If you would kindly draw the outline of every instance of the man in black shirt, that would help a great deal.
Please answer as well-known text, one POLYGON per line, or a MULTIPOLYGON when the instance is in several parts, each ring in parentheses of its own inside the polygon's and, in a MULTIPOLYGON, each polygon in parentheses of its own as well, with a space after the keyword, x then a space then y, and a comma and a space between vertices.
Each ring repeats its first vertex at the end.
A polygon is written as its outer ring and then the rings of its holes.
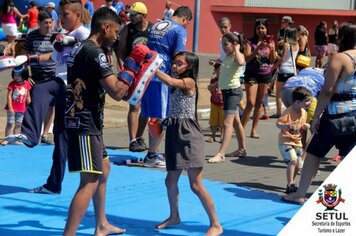
POLYGON ((285 32, 286 28, 289 28, 294 22, 290 16, 283 16, 281 20, 281 29, 278 31, 277 36, 277 41, 278 49, 277 51, 279 56, 281 55, 282 49, 283 48, 285 32))
POLYGON ((75 235, 77 229, 85 213, 92 197, 94 203, 96 224, 95 235, 101 235, 118 234, 126 231, 109 224, 104 212, 106 193, 106 186, 110 168, 110 164, 103 141, 102 131, 103 125, 103 112, 105 100, 105 93, 108 93, 110 97, 118 101, 122 99, 132 84, 132 81, 126 81, 118 80, 113 71, 108 59, 107 50, 117 38, 117 34, 119 31, 120 21, 116 13, 108 8, 100 8, 94 14, 92 19, 91 32, 88 40, 76 45, 71 52, 67 61, 68 69, 68 80, 67 99, 65 119, 65 124, 68 136, 68 164, 70 172, 80 172, 80 184, 77 191, 72 200, 64 233, 64 235, 75 235))
MULTIPOLYGON (((122 60, 123 60, 129 56, 133 48, 138 44, 142 44, 147 45, 149 34, 153 24, 146 19, 147 13, 147 8, 143 2, 137 2, 132 4, 131 8, 127 10, 129 14, 130 18, 130 23, 125 26, 120 34, 120 41, 118 46, 115 50, 118 57, 122 66, 122 60)), ((148 118, 143 118, 139 113, 141 106, 141 102, 136 105, 130 105, 127 119, 130 142, 129 145, 129 150, 133 152, 140 152, 145 151, 147 147, 142 136, 146 127, 147 122, 148 118)))

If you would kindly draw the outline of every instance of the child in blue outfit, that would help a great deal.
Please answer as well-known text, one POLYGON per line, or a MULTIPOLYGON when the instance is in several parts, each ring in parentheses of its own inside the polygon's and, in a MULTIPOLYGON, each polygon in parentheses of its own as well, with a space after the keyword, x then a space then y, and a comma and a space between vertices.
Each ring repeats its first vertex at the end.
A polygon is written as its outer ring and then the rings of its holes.
POLYGON ((160 71, 156 73, 157 77, 164 83, 171 87, 170 94, 170 102, 169 115, 166 120, 167 126, 166 134, 165 153, 167 174, 165 182, 167 187, 170 209, 170 216, 165 220, 156 226, 160 230, 172 225, 180 223, 180 217, 178 207, 178 181, 183 169, 188 172, 189 179, 192 190, 199 198, 203 205, 209 217, 210 225, 206 235, 219 235, 224 231, 218 220, 212 198, 205 188, 202 181, 202 173, 205 156, 204 147, 204 137, 196 118, 197 92, 197 79, 199 64, 199 59, 195 54, 188 52, 180 52, 174 56, 171 69, 172 73, 172 77, 160 71))

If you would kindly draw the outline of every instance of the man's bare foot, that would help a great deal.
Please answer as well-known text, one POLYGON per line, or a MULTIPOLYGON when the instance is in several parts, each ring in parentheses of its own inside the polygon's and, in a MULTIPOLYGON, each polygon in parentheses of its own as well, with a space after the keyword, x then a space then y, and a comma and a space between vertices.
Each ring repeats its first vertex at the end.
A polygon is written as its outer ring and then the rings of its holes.
POLYGON ((104 226, 97 226, 97 227, 94 233, 95 236, 104 236, 109 235, 122 234, 126 232, 126 229, 122 229, 117 227, 110 224, 108 224, 104 226))
POLYGON ((159 224, 156 225, 156 228, 159 229, 163 229, 169 226, 170 225, 176 225, 181 223, 179 222, 181 222, 179 217, 173 218, 172 219, 171 217, 167 219, 159 224))
POLYGON ((205 235, 208 236, 217 236, 222 234, 223 233, 223 229, 221 225, 219 224, 220 225, 215 225, 211 226, 205 235))

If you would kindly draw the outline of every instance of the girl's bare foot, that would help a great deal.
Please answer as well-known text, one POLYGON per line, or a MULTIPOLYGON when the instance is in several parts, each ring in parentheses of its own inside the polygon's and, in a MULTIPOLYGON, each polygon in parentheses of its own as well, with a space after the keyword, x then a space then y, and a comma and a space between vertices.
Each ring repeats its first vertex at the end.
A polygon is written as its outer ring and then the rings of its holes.
POLYGON ((104 226, 97 226, 97 227, 94 233, 95 236, 102 236, 118 234, 122 234, 126 232, 126 229, 122 229, 117 227, 110 224, 108 224, 104 226))
POLYGON ((210 227, 206 234, 204 235, 209 236, 217 236, 222 234, 223 233, 223 229, 221 225, 219 224, 220 225, 216 225, 210 226, 210 227))
POLYGON ((163 229, 169 226, 170 225, 176 225, 181 223, 179 222, 181 222, 179 217, 172 218, 170 216, 169 218, 165 220, 159 224, 156 225, 156 228, 159 229, 163 229))

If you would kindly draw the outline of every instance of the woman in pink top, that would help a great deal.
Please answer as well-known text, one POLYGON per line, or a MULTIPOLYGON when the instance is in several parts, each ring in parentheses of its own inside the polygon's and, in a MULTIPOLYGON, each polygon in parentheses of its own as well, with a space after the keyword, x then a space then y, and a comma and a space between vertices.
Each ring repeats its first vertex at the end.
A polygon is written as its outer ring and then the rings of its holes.
POLYGON ((8 42, 7 46, 9 53, 9 55, 11 55, 15 56, 15 39, 17 35, 17 27, 16 16, 20 17, 21 19, 26 18, 28 17, 26 16, 21 14, 18 10, 14 5, 14 1, 12 0, 5 0, 0 8, 0 16, 2 24, 2 28, 4 33, 7 37, 8 42))

